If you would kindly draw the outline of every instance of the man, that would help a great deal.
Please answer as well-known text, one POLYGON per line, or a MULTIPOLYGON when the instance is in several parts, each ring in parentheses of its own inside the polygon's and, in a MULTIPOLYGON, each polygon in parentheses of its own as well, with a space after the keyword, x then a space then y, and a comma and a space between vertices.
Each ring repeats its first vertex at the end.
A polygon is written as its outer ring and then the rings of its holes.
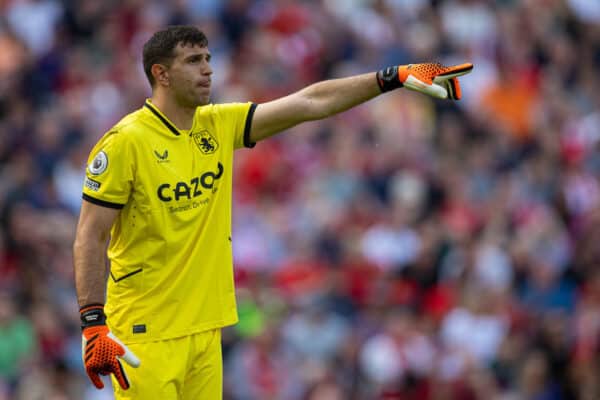
POLYGON ((321 119, 348 109, 387 91, 404 86, 441 98, 460 99, 460 88, 456 77, 471 71, 471 64, 447 68, 437 64, 419 64, 389 68, 377 72, 316 83, 288 96, 263 104, 242 103, 214 105, 209 103, 212 70, 207 40, 202 32, 192 26, 173 26, 154 34, 143 48, 144 69, 152 87, 152 97, 138 110, 126 116, 101 138, 90 154, 83 191, 83 201, 74 247, 76 283, 83 332, 83 357, 87 373, 97 388, 104 387, 99 375, 112 374, 116 399, 221 399, 222 392, 221 328, 237 322, 232 265, 231 236, 232 165, 234 149, 253 146, 257 142, 302 122, 321 119), (108 257, 111 269, 105 269, 105 248, 109 238, 108 257))

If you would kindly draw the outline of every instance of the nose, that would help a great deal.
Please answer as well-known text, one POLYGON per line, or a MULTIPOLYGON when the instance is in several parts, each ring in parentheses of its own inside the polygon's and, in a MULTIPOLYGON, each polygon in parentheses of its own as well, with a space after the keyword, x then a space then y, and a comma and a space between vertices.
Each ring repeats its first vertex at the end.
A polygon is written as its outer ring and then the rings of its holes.
POLYGON ((210 63, 209 63, 205 61, 205 62, 202 63, 202 74, 205 75, 212 75, 213 71, 211 66, 210 63))

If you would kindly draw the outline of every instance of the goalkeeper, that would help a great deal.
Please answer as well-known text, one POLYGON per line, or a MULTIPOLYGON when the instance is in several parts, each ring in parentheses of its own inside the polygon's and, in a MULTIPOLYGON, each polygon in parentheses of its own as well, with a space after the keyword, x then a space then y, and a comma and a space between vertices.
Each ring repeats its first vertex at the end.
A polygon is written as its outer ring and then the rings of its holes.
POLYGON ((457 77, 471 71, 471 64, 448 67, 433 63, 391 67, 375 72, 316 83, 288 96, 262 104, 245 103, 213 104, 209 102, 212 76, 211 57, 205 35, 193 26, 173 26, 155 33, 143 47, 143 65, 153 93, 138 110, 124 117, 99 140, 89 157, 83 189, 83 200, 74 246, 75 279, 82 324, 83 360, 86 372, 95 386, 100 389, 104 386, 101 375, 111 375, 116 399, 168 400, 173 399, 222 399, 221 328, 237 322, 231 242, 232 166, 234 149, 253 146, 258 142, 302 122, 326 118, 362 103, 382 93, 403 87, 443 99, 460 100, 461 92, 457 77))

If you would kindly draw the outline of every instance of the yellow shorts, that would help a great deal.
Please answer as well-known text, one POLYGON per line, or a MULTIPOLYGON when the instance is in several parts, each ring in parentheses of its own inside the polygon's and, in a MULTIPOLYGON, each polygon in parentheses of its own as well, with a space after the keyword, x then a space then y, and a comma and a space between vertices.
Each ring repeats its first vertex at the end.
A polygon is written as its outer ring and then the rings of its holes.
POLYGON ((220 329, 213 330, 175 339, 145 343, 128 345, 129 349, 140 359, 141 365, 137 368, 133 368, 121 361, 130 381, 130 388, 123 391, 112 376, 112 383, 116 400, 222 400, 222 368, 221 335, 220 329))

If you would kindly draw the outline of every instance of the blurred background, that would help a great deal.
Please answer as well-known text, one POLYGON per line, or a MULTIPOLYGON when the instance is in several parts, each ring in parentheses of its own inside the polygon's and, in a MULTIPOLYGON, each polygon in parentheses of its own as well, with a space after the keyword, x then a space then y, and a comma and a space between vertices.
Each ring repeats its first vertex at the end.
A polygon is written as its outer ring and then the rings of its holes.
POLYGON ((71 252, 87 155, 100 136, 124 115, 140 107, 150 92, 141 64, 141 46, 153 32, 170 24, 195 24, 207 33, 213 58, 213 102, 270 100, 319 80, 373 71, 389 65, 437 60, 447 64, 473 61, 476 69, 461 80, 464 99, 457 103, 435 100, 404 90, 392 92, 334 118, 304 125, 236 154, 233 241, 241 323, 223 332, 226 400, 337 400, 346 399, 517 400, 600 399, 600 381, 600 0, 264 0, 176 0, 172 1, 112 0, 0 0, 0 399, 35 400, 112 399, 110 391, 95 391, 82 370, 79 321, 73 278, 71 252))

